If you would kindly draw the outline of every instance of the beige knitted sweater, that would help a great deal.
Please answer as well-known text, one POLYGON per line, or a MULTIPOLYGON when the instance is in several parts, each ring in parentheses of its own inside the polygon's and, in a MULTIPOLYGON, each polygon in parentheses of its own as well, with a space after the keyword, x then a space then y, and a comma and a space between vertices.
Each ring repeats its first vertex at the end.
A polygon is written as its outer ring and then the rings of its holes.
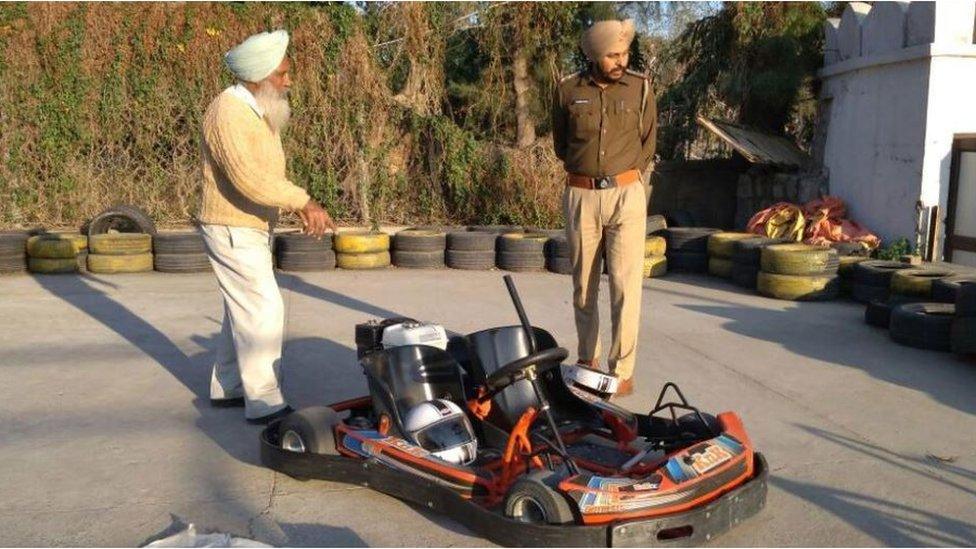
POLYGON ((206 111, 203 124, 202 147, 203 168, 202 199, 199 217, 201 223, 255 228, 269 230, 277 220, 279 209, 299 210, 309 201, 309 194, 288 180, 285 173, 286 164, 280 136, 243 101, 226 90, 216 97, 206 111))

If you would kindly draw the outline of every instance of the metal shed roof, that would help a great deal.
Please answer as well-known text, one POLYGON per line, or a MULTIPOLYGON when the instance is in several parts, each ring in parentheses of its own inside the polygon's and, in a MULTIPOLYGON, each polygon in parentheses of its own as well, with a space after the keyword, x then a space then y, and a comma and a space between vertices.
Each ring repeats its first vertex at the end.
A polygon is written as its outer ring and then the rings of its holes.
POLYGON ((772 135, 756 130, 749 129, 729 122, 715 121, 699 116, 697 119, 698 123, 725 141, 749 161, 758 164, 768 164, 789 167, 802 167, 809 163, 810 157, 785 137, 772 135))

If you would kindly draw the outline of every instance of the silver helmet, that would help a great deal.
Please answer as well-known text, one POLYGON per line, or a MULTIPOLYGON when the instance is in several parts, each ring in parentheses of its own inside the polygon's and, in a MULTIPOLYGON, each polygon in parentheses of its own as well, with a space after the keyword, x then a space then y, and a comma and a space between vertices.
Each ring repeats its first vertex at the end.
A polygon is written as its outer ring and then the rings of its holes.
POLYGON ((436 399, 424 402, 412 408, 405 416, 404 425, 407 435, 412 441, 437 457, 454 464, 468 464, 475 459, 477 451, 477 442, 470 422, 461 408, 450 400, 436 399))

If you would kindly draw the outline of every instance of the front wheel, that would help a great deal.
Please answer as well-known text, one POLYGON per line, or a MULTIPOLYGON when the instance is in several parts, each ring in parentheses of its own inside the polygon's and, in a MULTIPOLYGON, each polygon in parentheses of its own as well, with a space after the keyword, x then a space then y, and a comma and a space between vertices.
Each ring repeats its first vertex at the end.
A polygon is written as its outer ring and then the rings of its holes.
POLYGON ((280 445, 283 449, 298 453, 310 453, 330 455, 339 455, 336 446, 334 428, 339 422, 336 412, 331 408, 324 406, 299 409, 282 419, 278 428, 280 445))
POLYGON ((504 510, 506 516, 520 522, 535 524, 569 524, 575 522, 575 517, 569 503, 565 497, 554 489, 551 485, 558 483, 558 479, 553 472, 546 470, 539 470, 528 474, 514 483, 506 496, 504 510))

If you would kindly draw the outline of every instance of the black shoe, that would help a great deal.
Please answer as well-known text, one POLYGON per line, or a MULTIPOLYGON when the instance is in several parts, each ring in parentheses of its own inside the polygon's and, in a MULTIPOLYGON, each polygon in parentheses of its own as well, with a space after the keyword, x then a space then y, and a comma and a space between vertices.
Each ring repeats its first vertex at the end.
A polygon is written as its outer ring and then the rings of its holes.
POLYGON ((283 417, 293 412, 293 409, 287 405, 283 408, 270 414, 257 418, 246 418, 247 423, 265 425, 275 420, 283 417))
POLYGON ((235 398, 221 398, 217 399, 213 398, 210 399, 210 403, 212 407, 218 408, 245 407, 245 401, 243 397, 237 397, 235 398))

